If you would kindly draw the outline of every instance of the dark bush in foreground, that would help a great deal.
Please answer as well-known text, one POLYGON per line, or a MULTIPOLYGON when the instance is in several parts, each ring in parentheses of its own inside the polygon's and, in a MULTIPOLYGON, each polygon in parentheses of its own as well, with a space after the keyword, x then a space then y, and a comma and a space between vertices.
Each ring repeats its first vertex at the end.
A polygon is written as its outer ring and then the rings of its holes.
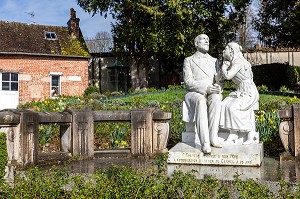
POLYGON ((226 182, 220 181, 208 175, 202 179, 197 179, 193 173, 183 173, 178 171, 171 175, 166 175, 163 170, 152 169, 138 170, 128 167, 113 166, 108 168, 99 170, 95 174, 87 175, 83 174, 81 175, 73 174, 53 168, 46 171, 41 171, 36 168, 28 170, 24 174, 15 176, 14 186, 10 186, 6 184, 2 184, 0 188, 0 197, 3 198, 189 198, 230 198, 239 196, 239 198, 300 198, 299 186, 282 182, 278 183, 277 187, 279 191, 273 192, 265 185, 256 180, 251 179, 245 180, 241 180, 237 174, 232 182, 226 182))

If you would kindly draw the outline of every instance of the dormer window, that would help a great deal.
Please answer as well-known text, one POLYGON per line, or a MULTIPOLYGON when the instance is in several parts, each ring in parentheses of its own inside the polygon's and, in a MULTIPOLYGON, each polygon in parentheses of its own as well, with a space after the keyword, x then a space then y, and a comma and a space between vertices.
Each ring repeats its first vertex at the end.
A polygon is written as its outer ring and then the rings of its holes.
POLYGON ((57 36, 55 32, 45 32, 45 39, 50 40, 56 40, 57 38, 57 36))

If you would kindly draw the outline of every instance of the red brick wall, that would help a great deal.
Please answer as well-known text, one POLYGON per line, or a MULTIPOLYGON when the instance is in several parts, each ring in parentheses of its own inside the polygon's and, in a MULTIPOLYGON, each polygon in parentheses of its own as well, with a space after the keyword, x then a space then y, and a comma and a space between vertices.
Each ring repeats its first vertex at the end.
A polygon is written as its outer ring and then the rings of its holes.
POLYGON ((23 103, 33 101, 38 101, 43 100, 50 97, 50 73, 62 73, 61 78, 61 94, 69 96, 79 96, 83 94, 85 89, 88 87, 88 59, 84 58, 40 56, 18 55, 0 55, 0 72, 15 72, 19 73, 19 103, 23 103), (70 80, 70 76, 76 76, 75 80, 81 78, 81 81, 74 81, 70 80))

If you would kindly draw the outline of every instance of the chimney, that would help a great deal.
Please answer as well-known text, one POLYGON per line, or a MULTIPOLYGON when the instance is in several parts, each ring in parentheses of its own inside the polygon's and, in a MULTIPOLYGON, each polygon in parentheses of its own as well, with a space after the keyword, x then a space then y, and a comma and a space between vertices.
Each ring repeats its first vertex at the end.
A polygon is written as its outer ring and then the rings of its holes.
POLYGON ((78 18, 76 18, 76 12, 72 7, 70 10, 70 18, 67 24, 68 24, 68 27, 70 35, 74 38, 79 38, 80 29, 79 28, 79 23, 80 19, 78 18))

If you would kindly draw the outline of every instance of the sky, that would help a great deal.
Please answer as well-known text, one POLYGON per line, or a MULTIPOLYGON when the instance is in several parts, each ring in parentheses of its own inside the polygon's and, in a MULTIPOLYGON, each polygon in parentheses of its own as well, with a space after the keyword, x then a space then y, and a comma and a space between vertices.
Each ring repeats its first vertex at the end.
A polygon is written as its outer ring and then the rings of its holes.
POLYGON ((106 19, 98 14, 92 17, 92 15, 86 12, 80 7, 77 5, 76 0, 0 0, 0 21, 17 22, 32 24, 59 26, 67 26, 67 23, 70 17, 70 7, 75 9, 77 18, 80 18, 80 27, 84 37, 91 38, 95 36, 98 31, 104 31, 111 32, 111 25, 112 19, 109 15, 106 19))

